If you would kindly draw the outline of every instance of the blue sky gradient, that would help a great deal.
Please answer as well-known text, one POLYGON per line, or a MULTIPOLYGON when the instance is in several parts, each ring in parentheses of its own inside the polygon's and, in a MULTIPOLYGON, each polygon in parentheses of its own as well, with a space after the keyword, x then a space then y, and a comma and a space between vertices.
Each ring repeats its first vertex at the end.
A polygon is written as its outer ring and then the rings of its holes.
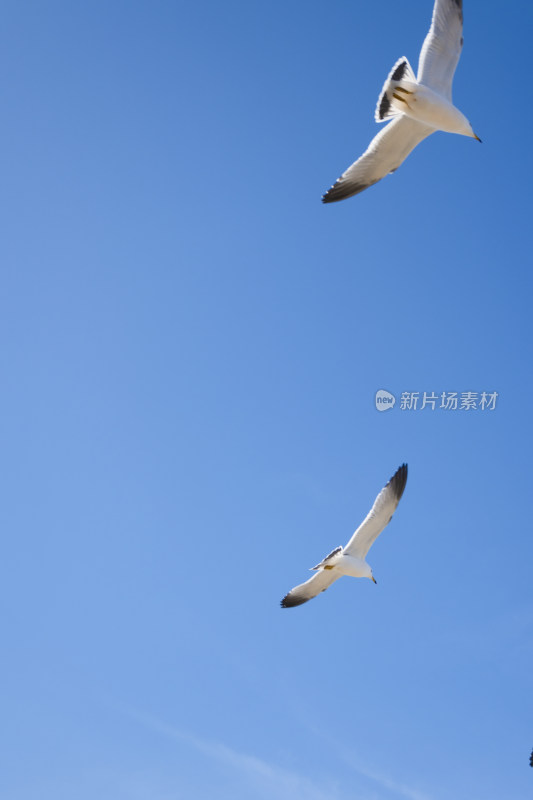
POLYGON ((531 3, 464 0, 465 42, 453 96, 484 142, 438 133, 421 144, 396 173, 354 199, 324 207, 319 197, 376 135, 373 111, 385 76, 402 54, 416 67, 433 2, 217 2, 23 0, 4 3, 0 42, 2 149, 0 312, 3 499, 1 506, 3 642, 0 794, 13 800, 267 800, 449 800, 527 800, 533 784, 528 758, 533 742, 533 617, 530 491, 532 421, 530 67, 531 3), (368 555, 378 582, 345 580, 302 608, 280 610, 279 601, 333 547, 346 542, 395 468, 407 461, 409 481, 397 515, 368 555), (495 411, 375 411, 374 394, 381 387, 392 392, 499 392, 495 411))

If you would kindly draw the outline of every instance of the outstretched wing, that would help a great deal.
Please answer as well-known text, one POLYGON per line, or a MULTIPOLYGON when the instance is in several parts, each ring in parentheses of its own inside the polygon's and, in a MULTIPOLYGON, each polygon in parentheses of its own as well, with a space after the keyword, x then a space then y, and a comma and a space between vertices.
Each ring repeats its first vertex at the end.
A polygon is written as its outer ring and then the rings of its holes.
POLYGON ((406 484, 408 471, 407 464, 403 464, 397 471, 378 495, 371 510, 363 522, 355 532, 343 552, 352 556, 364 559, 373 542, 390 521, 402 495, 406 484))
POLYGON ((337 579, 342 575, 336 570, 330 569, 326 570, 322 569, 314 575, 306 582, 293 588, 281 601, 281 606, 285 608, 301 605, 327 589, 337 579))
POLYGON ((345 171, 337 181, 321 198, 324 203, 339 201, 361 192, 398 168, 415 147, 436 129, 414 120, 402 114, 388 124, 374 137, 365 153, 345 171))
POLYGON ((436 0, 434 8, 431 26, 423 45, 420 55, 417 80, 437 92, 452 100, 452 84, 454 75, 460 56, 463 44, 463 23, 462 0, 436 0))

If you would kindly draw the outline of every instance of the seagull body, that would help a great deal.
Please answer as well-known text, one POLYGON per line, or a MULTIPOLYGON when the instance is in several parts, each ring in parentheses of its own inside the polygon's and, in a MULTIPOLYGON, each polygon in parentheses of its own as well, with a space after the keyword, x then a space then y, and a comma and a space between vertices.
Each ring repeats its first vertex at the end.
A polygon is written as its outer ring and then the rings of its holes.
POLYGON ((474 132, 467 118, 452 103, 452 82, 463 44, 463 23, 462 0, 435 0, 431 26, 420 53, 418 73, 416 77, 407 59, 403 57, 396 62, 384 85, 376 107, 375 122, 390 122, 372 141, 364 154, 350 166, 322 198, 325 203, 341 200, 361 192, 398 168, 413 149, 426 137, 438 130, 468 136, 481 141, 474 132))
POLYGON ((337 547, 312 569, 316 573, 311 579, 291 590, 281 601, 281 606, 285 608, 301 605, 327 589, 331 584, 344 575, 355 577, 366 577, 376 583, 371 567, 366 561, 367 552, 377 537, 390 521, 405 488, 408 470, 407 465, 403 464, 378 495, 371 510, 345 547, 337 547))
POLYGON ((449 101, 435 92, 430 88, 412 81, 403 81, 401 87, 397 87, 397 92, 403 87, 406 97, 399 102, 404 102, 403 112, 407 117, 441 131, 475 137, 467 118, 449 101), (407 95, 408 91, 412 96, 407 95))

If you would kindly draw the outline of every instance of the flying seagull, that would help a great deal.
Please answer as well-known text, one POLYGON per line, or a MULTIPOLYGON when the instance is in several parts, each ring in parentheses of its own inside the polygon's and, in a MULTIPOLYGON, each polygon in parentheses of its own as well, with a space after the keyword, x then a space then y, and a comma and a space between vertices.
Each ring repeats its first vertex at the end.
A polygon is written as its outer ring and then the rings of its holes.
POLYGON ((531 752, 530 761, 530 766, 533 767, 533 751, 531 752))
POLYGON ((388 525, 405 489, 408 471, 407 464, 402 464, 378 495, 370 512, 344 548, 340 546, 336 548, 312 569, 316 573, 308 581, 292 589, 281 601, 281 606, 285 608, 301 605, 324 591, 335 581, 344 575, 356 577, 366 577, 376 583, 372 570, 365 559, 369 549, 382 530, 388 525))
POLYGON ((431 26, 420 53, 418 74, 416 78, 406 57, 399 58, 387 78, 377 104, 375 115, 376 123, 393 120, 375 136, 365 153, 346 170, 337 181, 321 198, 324 203, 339 201, 361 192, 398 168, 415 147, 428 136, 438 130, 465 135, 481 141, 474 132, 468 120, 452 103, 452 82, 463 44, 463 23, 462 0, 435 0, 431 26))

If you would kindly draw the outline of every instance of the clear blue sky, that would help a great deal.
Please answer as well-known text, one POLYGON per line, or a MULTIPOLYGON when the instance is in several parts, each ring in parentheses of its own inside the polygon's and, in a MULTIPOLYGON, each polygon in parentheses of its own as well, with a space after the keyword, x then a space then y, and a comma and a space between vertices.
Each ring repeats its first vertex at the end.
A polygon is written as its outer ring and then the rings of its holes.
POLYGON ((11 0, 3 4, 0 32, 1 164, 1 299, 2 619, 0 795, 11 800, 410 800, 527 800, 533 789, 528 757, 533 743, 531 444, 533 405, 531 309, 531 3, 464 0, 465 44, 453 96, 484 142, 438 133, 423 143, 394 175, 354 199, 324 207, 319 197, 378 132, 372 116, 383 81, 396 59, 406 54, 414 67, 431 18, 432 0, 364 2, 223 2, 11 0), (384 483, 404 460, 409 463, 409 481, 397 514, 368 556, 379 584, 345 579, 301 609, 280 610, 279 600, 329 549, 345 543, 384 483), (392 392, 498 391, 495 411, 375 411, 374 394, 381 387, 392 392))

